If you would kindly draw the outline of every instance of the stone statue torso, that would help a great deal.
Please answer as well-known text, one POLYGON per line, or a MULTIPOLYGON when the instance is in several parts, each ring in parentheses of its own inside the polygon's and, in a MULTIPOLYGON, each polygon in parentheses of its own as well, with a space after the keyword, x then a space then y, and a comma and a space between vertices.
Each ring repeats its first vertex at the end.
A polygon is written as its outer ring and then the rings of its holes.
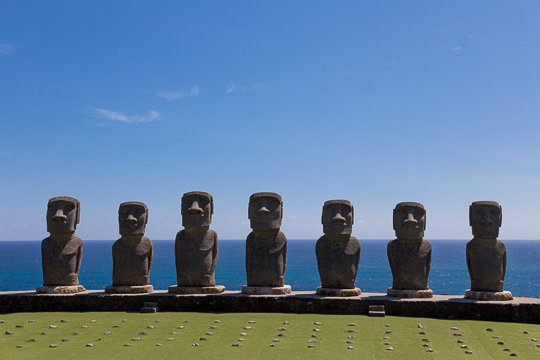
POLYGON ((217 261, 217 233, 213 230, 209 229, 198 238, 190 237, 184 229, 177 233, 175 244, 175 249, 178 286, 215 286, 215 276, 214 272, 217 261))
POLYGON ((43 240, 41 246, 42 253, 43 283, 44 286, 67 286, 78 285, 78 274, 82 256, 83 240, 76 236, 74 236, 69 239, 63 240, 54 240, 50 237, 43 240))
POLYGON ((140 240, 134 242, 122 238, 118 239, 112 246, 113 265, 113 286, 141 286, 149 284, 149 274, 153 257, 153 246, 151 240, 143 236, 140 240))
POLYGON ((316 243, 316 253, 318 268, 321 280, 321 286, 325 288, 351 289, 355 289, 355 283, 359 265, 361 247, 358 239, 351 236, 346 241, 332 240, 325 236, 321 236, 316 243))
POLYGON ((466 254, 467 264, 471 281, 471 291, 499 292, 503 290, 506 267, 506 247, 502 241, 495 239, 484 239, 480 240, 475 238, 467 243, 466 248, 466 254))
POLYGON ((287 240, 283 232, 278 231, 275 235, 260 237, 254 231, 249 234, 246 240, 246 262, 247 284, 249 286, 280 287, 284 286, 284 276, 286 267, 287 255, 287 240))
POLYGON ((400 240, 395 239, 389 242, 387 246, 387 253, 390 266, 393 277, 393 281, 392 288, 399 290, 429 290, 428 280, 431 264, 432 249, 431 245, 428 241, 421 239, 420 241, 400 240))

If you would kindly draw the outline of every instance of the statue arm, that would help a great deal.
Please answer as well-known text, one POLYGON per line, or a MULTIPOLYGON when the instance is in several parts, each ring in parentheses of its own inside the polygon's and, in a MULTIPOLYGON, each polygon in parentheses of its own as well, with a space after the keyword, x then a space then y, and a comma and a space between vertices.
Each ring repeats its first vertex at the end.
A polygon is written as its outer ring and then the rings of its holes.
POLYGON ((213 236, 213 242, 212 261, 212 271, 214 271, 217 265, 218 253, 218 240, 217 233, 214 233, 213 236))
POLYGON ((467 244, 466 249, 466 260, 468 272, 472 283, 473 280, 474 281, 471 265, 470 255, 469 248, 469 244, 467 244))
POLYGON ((153 246, 150 242, 150 250, 148 260, 148 265, 147 272, 149 275, 153 260, 153 254, 154 254, 153 250, 153 246))
POLYGON ((432 249, 430 249, 428 253, 427 260, 427 268, 426 274, 428 278, 431 269, 432 253, 432 249))
POLYGON ((81 244, 78 249, 77 253, 76 262, 76 269, 75 273, 78 274, 80 269, 82 258, 83 245, 81 244))
POLYGON ((283 247, 283 264, 282 275, 284 276, 286 270, 287 258, 287 243, 286 241, 283 247))
POLYGON ((507 260, 507 254, 506 249, 505 249, 503 257, 503 270, 502 279, 504 282, 506 272, 507 260))
POLYGON ((387 245, 387 256, 389 263, 390 268, 392 276, 394 276, 394 269, 393 264, 392 257, 390 253, 390 244, 392 242, 388 242, 390 243, 387 245))

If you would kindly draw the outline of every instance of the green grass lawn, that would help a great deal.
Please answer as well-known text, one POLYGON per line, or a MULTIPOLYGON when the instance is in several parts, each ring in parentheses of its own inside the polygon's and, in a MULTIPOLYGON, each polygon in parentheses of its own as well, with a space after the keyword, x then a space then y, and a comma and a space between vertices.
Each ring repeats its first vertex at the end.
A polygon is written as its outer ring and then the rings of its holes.
POLYGON ((460 320, 444 320, 424 318, 394 317, 377 318, 360 315, 338 315, 259 313, 201 313, 161 312, 154 314, 115 312, 84 312, 78 313, 49 312, 43 313, 0 314, 0 359, 51 359, 60 357, 82 359, 99 357, 104 358, 140 359, 152 357, 190 359, 265 359, 278 358, 297 359, 307 357, 311 359, 337 359, 346 357, 364 359, 507 359, 513 352, 523 359, 540 359, 540 348, 534 338, 540 338, 540 325, 460 320), (473 354, 466 354, 465 350, 470 350, 473 354), (394 350, 385 350, 391 346, 394 350))

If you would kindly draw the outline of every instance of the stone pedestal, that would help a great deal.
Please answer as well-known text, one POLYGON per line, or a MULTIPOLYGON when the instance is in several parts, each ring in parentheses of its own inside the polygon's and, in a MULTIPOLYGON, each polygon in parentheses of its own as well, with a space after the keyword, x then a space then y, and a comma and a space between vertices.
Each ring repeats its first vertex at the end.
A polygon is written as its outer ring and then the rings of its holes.
POLYGON ((316 292, 316 294, 321 295, 333 296, 340 297, 357 296, 361 294, 361 290, 358 288, 350 289, 328 288, 321 287, 317 287, 316 292))
POLYGON ((271 287, 255 286, 251 286, 243 285, 241 291, 243 294, 254 295, 286 295, 291 293, 291 285, 285 285, 282 287, 271 287))
POLYGON ((174 285, 169 287, 168 292, 176 294, 217 294, 225 292, 225 287, 220 285, 213 286, 197 287, 186 287, 174 285))
POLYGON ((105 288, 105 292, 108 293, 116 294, 133 293, 150 293, 154 290, 152 285, 144 285, 140 286, 106 286, 105 288))
POLYGON ((388 288, 387 291, 387 296, 402 298, 432 298, 433 296, 433 291, 429 289, 427 290, 402 290, 398 289, 388 288))
POLYGON ((512 300, 513 297, 510 291, 494 292, 490 292, 476 291, 466 290, 465 294, 465 298, 470 299, 476 300, 493 301, 505 301, 512 300))
POLYGON ((81 285, 74 285, 72 286, 42 286, 37 288, 36 291, 39 294, 69 294, 83 292, 87 290, 81 285))

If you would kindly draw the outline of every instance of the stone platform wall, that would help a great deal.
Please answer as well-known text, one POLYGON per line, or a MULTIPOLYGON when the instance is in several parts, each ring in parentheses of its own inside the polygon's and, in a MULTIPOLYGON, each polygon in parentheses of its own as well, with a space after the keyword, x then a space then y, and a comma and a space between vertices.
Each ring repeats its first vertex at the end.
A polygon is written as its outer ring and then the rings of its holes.
POLYGON ((174 295, 161 290, 150 294, 119 295, 90 290, 79 294, 53 295, 37 294, 33 291, 7 292, 0 292, 0 313, 23 312, 63 311, 140 311, 145 302, 158 302, 160 311, 226 312, 272 312, 295 313, 348 314, 357 314, 368 315, 370 305, 384 305, 387 315, 402 316, 467 319, 515 322, 540 323, 540 298, 517 297, 510 301, 499 302, 489 301, 477 301, 465 299, 461 296, 452 296, 436 295, 430 299, 404 299, 388 297, 378 293, 365 293, 359 296, 347 298, 325 297, 306 291, 294 292, 290 295, 272 296, 261 295, 255 296, 244 295, 237 291, 230 291, 217 295, 174 295))

